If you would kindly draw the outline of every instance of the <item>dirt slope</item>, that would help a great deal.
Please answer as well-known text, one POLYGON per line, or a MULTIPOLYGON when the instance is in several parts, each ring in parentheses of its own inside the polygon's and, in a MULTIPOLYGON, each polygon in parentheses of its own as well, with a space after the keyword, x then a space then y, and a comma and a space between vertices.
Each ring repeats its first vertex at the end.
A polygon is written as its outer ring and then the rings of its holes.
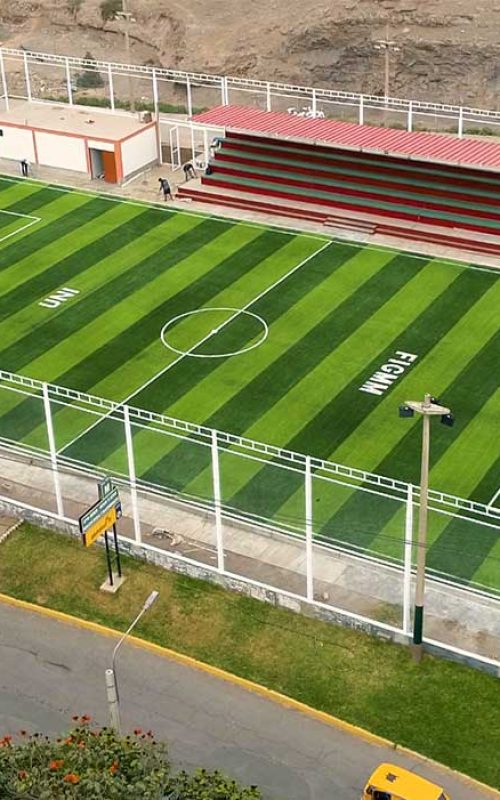
MULTIPOLYGON (((442 101, 460 101, 469 104, 498 107, 497 95, 500 84, 500 0, 362 0, 186 0, 129 0, 134 15, 132 57, 138 63, 148 62, 198 71, 214 72, 383 94, 383 56, 373 48, 375 40, 383 37, 387 23, 401 50, 393 56, 391 68, 391 94, 442 101)), ((84 54, 89 49, 95 57, 125 61, 120 23, 104 24, 99 13, 99 0, 82 0, 80 10, 74 15, 69 9, 70 0, 0 0, 0 40, 7 44, 62 53, 84 54)))

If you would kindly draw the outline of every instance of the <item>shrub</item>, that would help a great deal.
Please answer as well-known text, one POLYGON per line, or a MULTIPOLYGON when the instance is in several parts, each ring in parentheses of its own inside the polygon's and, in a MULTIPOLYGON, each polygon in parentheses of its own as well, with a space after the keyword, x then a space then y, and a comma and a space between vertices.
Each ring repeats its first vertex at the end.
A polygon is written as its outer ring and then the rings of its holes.
POLYGON ((15 741, 9 735, 0 740, 0 798, 50 800, 68 800, 76 797, 80 800, 174 800, 262 800, 257 787, 243 788, 217 771, 211 773, 201 769, 190 775, 185 772, 172 775, 165 745, 156 742, 151 731, 134 730, 133 736, 121 736, 108 727, 98 728, 92 725, 90 717, 73 717, 76 726, 65 736, 54 740, 38 733, 29 735, 23 730, 15 741))
POLYGON ((85 60, 92 62, 89 66, 87 66, 83 72, 79 73, 76 79, 76 84, 78 88, 100 88, 104 86, 104 82, 95 64, 95 60, 90 52, 85 53, 85 60))
POLYGON ((181 772, 171 780, 166 797, 178 800, 261 800, 262 796, 260 791, 254 786, 246 788, 239 787, 237 783, 217 771, 211 773, 201 769, 190 775, 185 772, 181 772))
POLYGON ((122 11, 122 4, 121 0, 104 0, 100 4, 100 8, 101 16, 104 22, 109 21, 115 19, 118 12, 122 11))
POLYGON ((83 4, 84 0, 67 0, 67 8, 74 18, 76 18, 83 4))

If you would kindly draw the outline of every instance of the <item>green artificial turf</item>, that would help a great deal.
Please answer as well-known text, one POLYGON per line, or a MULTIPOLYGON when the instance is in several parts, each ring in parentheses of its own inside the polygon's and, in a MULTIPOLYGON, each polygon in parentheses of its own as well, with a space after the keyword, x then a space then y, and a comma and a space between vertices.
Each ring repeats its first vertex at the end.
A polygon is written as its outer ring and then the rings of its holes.
MULTIPOLYGON (((415 483, 419 482, 420 426, 417 419, 398 419, 398 404, 431 392, 452 408, 457 420, 453 429, 433 423, 431 459, 431 487, 487 504, 498 490, 500 461, 498 365, 500 361, 500 282, 496 272, 405 253, 172 210, 168 205, 150 207, 8 179, 0 180, 0 368, 221 430, 415 483), (419 357, 381 397, 360 392, 361 386, 400 349, 419 357), (40 218, 32 227, 2 239, 16 227, 1 209, 40 218), (66 286, 79 292, 54 309, 39 304, 66 286), (165 347, 159 335, 168 322, 167 340, 176 350, 165 347)), ((314 479, 314 527, 317 534, 353 547, 401 560, 404 534, 404 508, 395 500, 314 479)), ((223 452, 220 459, 223 504, 301 530, 304 516, 303 474, 223 452)), ((429 529, 429 565, 437 571, 500 590, 498 529, 432 512, 429 529)), ((146 426, 133 430, 137 477, 198 498, 212 497, 211 450, 190 439, 159 435, 146 426)), ((52 404, 56 443, 65 455, 115 472, 127 472, 127 456, 122 423, 110 418, 100 422, 77 408, 52 404)), ((3 390, 0 394, 0 436, 35 447, 48 448, 41 401, 3 390)))

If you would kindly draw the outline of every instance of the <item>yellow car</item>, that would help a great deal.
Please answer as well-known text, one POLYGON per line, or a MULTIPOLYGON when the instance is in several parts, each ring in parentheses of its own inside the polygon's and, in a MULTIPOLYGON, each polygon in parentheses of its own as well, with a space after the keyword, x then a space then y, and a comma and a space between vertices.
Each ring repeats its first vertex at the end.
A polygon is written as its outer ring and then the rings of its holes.
POLYGON ((366 785, 361 800, 452 800, 441 787, 403 768, 390 764, 384 763, 379 765, 370 777, 366 785))

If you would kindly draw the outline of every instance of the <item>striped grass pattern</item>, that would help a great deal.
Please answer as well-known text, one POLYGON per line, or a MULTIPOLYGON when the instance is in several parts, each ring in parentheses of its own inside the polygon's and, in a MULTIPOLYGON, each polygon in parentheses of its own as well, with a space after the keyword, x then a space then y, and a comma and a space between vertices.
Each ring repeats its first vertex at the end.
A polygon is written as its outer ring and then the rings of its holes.
MULTIPOLYGON (((418 483, 420 438, 418 419, 399 420, 397 406, 407 398, 418 399, 428 390, 452 408, 458 420, 453 430, 433 423, 431 486, 488 504, 500 485, 500 282, 495 271, 314 236, 77 193, 38 184, 1 179, 0 188, 0 368, 309 454, 418 483), (365 393, 359 389, 400 351, 417 357, 382 394, 365 393), (40 221, 9 236, 21 219, 1 212, 36 216, 40 221), (58 302, 58 293, 67 288, 76 292, 58 302), (159 337, 167 322, 166 340, 170 348, 159 337)), ((356 547, 395 557, 401 555, 402 509, 394 500, 316 481, 313 498, 316 531, 356 547)), ((227 454, 221 458, 223 500, 229 505, 287 523, 302 519, 304 498, 301 475, 227 454)), ((500 588, 498 532, 448 517, 431 518, 429 564, 437 570, 500 588)), ((210 451, 190 441, 159 436, 146 428, 133 432, 137 472, 142 479, 199 497, 211 497, 210 451)), ((73 408, 53 407, 57 446, 65 455, 112 469, 126 472, 126 454, 122 426, 112 419, 95 422, 73 408)), ((0 436, 46 448, 42 408, 35 400, 6 392, 0 393, 0 436)))

